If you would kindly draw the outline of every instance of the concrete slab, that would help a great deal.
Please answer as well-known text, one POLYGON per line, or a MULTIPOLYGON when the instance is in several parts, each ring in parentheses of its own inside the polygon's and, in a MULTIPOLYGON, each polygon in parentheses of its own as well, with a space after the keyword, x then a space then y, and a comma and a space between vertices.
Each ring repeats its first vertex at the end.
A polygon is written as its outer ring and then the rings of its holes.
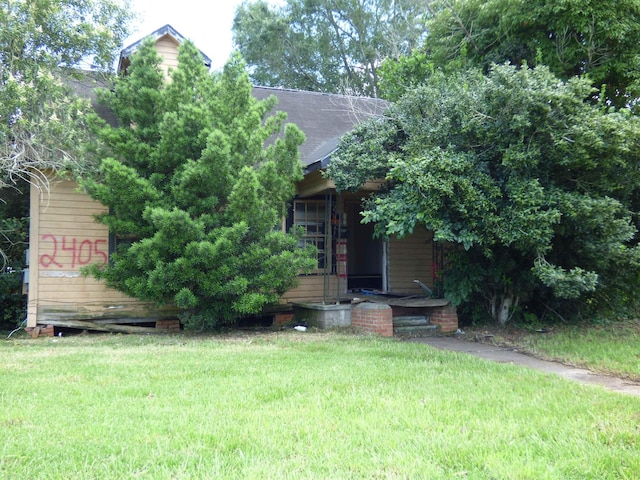
POLYGON ((598 385, 602 386, 609 390, 633 395, 640 396, 640 384, 615 377, 595 373, 588 370, 569 366, 556 362, 541 360, 519 352, 516 350, 497 346, 463 340, 453 337, 421 337, 419 338, 411 338, 410 341, 421 343, 443 350, 468 354, 491 361, 519 365, 544 372, 558 375, 564 378, 585 384, 598 385))
POLYGON ((352 315, 351 314, 351 304, 330 304, 308 303, 293 303, 294 317, 294 321, 323 329, 339 327, 347 327, 351 326, 352 315))

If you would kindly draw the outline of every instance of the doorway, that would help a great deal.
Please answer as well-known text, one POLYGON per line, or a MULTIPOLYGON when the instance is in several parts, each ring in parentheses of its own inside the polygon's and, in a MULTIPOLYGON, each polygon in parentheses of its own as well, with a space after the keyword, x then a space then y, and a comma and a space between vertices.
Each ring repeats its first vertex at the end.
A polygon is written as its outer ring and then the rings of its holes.
POLYGON ((383 290, 384 242, 380 239, 373 239, 374 229, 373 224, 362 224, 361 205, 359 201, 351 201, 346 203, 345 208, 347 215, 348 232, 347 237, 347 254, 348 290, 368 289, 383 290))

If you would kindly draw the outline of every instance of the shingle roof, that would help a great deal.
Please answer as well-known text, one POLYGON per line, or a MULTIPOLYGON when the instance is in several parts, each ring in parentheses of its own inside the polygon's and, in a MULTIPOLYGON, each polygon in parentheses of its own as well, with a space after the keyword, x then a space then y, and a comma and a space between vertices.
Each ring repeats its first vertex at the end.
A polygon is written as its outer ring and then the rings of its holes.
POLYGON ((367 119, 381 114, 388 104, 383 100, 379 99, 285 89, 253 86, 253 96, 259 99, 264 99, 271 95, 275 95, 278 99, 278 103, 274 109, 288 113, 287 122, 296 124, 306 135, 306 142, 300 147, 301 159, 308 172, 326 166, 332 153, 336 150, 340 137, 353 129, 355 125, 367 119))
POLYGON ((90 71, 83 71, 81 75, 77 78, 71 77, 66 77, 65 82, 73 91, 78 96, 89 100, 93 108, 99 116, 112 126, 116 127, 118 124, 118 120, 111 110, 106 106, 98 102, 96 92, 96 88, 111 88, 112 82, 108 75, 103 73, 90 71))
MULTIPOLYGON (((274 94, 279 101, 273 110, 287 113, 287 123, 295 123, 306 135, 306 141, 300 148, 301 160, 306 169, 306 173, 326 167, 339 144, 339 138, 352 130, 358 123, 381 114, 388 104, 383 100, 363 97, 355 97, 296 90, 254 86, 252 92, 255 98, 262 100, 274 94)), ((98 87, 109 88, 111 84, 108 77, 94 72, 87 72, 87 75, 79 79, 69 78, 67 82, 79 96, 89 99, 97 113, 112 126, 117 126, 118 122, 113 113, 106 107, 97 102, 94 89, 98 87)))

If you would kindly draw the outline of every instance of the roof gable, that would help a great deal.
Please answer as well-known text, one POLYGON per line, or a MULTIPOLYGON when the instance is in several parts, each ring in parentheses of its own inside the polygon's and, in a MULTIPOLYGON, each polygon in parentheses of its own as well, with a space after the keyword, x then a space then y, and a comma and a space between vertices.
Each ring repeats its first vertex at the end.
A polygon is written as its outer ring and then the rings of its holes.
MULTIPOLYGON (((126 69, 130 63, 129 59, 131 55, 137 51, 145 40, 150 38, 156 43, 165 38, 169 38, 178 45, 183 44, 186 40, 186 38, 174 29, 171 25, 167 24, 121 50, 118 66, 118 72, 126 69)), ((209 68, 211 67, 211 59, 200 50, 199 51, 203 58, 205 66, 209 68)))

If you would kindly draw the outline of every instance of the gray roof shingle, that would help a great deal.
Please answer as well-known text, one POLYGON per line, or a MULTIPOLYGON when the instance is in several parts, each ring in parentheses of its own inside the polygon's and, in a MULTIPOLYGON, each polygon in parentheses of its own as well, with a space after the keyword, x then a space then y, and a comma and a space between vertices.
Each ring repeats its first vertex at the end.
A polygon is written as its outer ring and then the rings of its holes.
MULTIPOLYGON (((295 124, 306 134, 306 141, 300 148, 301 159, 307 173, 327 166, 333 153, 337 149, 340 137, 349 132, 360 122, 382 114, 387 105, 384 100, 362 97, 355 97, 296 90, 253 86, 253 96, 261 101, 273 94, 279 100, 273 111, 282 111, 288 114, 286 122, 295 124)), ((117 120, 111 111, 97 101, 94 89, 98 87, 106 88, 110 86, 109 77, 92 72, 80 79, 67 79, 68 83, 79 96, 90 99, 93 107, 101 117, 113 126, 117 126, 117 120)))
POLYGON ((274 109, 288 113, 287 122, 296 124, 306 135, 306 142, 300 147, 301 159, 308 171, 325 167, 338 145, 340 137, 350 131, 359 123, 365 120, 382 114, 388 103, 379 99, 285 89, 253 86, 253 96, 261 100, 271 95, 275 95, 278 99, 278 103, 274 109))

